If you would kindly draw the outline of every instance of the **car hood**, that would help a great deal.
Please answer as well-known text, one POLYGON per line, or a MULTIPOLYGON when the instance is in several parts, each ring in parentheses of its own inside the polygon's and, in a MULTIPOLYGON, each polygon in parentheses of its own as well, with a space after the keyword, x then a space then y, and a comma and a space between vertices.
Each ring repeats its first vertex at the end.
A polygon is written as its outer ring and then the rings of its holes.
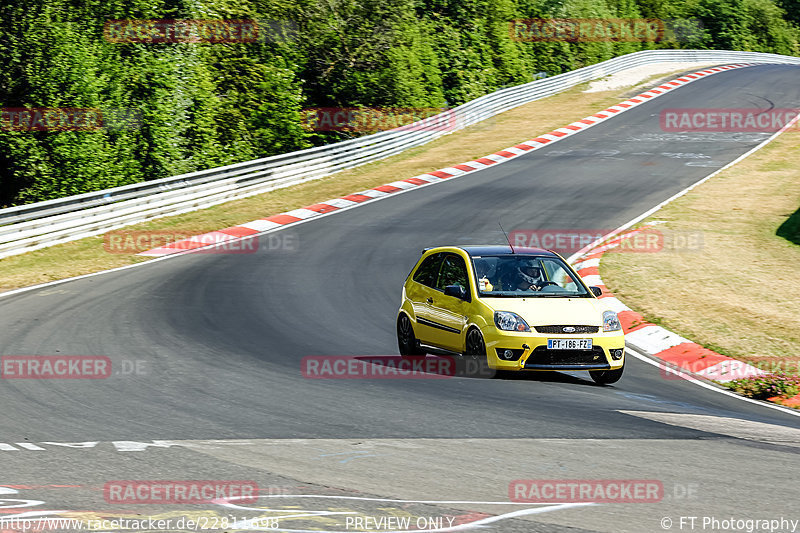
POLYGON ((495 311, 509 311, 519 314, 530 326, 541 325, 591 325, 602 326, 602 313, 609 308, 599 300, 592 298, 487 298, 482 300, 495 311))

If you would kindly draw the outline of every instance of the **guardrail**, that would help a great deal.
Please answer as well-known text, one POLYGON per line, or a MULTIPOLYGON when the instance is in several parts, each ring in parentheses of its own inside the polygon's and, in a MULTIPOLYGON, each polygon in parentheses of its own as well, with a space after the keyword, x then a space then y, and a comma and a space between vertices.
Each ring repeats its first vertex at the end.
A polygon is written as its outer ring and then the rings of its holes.
POLYGON ((766 53, 702 50, 647 50, 629 54, 559 75, 496 91, 438 115, 411 125, 333 144, 201 171, 125 186, 0 210, 0 258, 103 233, 116 228, 159 217, 183 213, 314 179, 390 156, 466 127, 528 102, 550 96, 584 82, 635 67, 656 62, 697 62, 720 63, 742 62, 800 64, 800 58, 766 53), (447 121, 449 128, 425 126, 438 120, 447 121))

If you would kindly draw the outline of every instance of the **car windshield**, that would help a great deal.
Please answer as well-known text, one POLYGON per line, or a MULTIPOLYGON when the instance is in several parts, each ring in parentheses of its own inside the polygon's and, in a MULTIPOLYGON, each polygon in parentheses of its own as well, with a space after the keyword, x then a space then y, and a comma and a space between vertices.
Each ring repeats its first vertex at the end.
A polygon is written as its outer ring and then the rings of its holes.
POLYGON ((515 254, 491 256, 472 256, 477 288, 481 296, 494 297, 591 297, 591 293, 586 288, 575 276, 565 262, 558 257, 515 254))

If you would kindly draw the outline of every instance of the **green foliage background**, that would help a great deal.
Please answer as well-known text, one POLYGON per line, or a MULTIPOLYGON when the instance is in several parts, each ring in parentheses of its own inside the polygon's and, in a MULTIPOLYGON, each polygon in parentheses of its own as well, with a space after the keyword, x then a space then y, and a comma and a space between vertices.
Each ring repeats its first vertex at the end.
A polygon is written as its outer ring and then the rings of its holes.
POLYGON ((0 208, 170 176, 318 145, 346 137, 342 132, 314 133, 301 128, 301 110, 306 107, 359 106, 441 107, 458 105, 499 88, 531 81, 538 71, 556 74, 644 48, 686 48, 746 50, 798 55, 798 0, 615 0, 20 0, 0 2, 0 108, 55 107, 133 108, 141 112, 141 127, 131 130, 84 132, 0 132, 0 208), (521 42, 511 38, 508 22, 513 19, 561 17, 699 19, 704 29, 688 38, 651 43, 567 42, 521 42), (104 22, 117 19, 256 19, 263 22, 259 41, 246 44, 139 44, 110 42, 103 37, 104 22))

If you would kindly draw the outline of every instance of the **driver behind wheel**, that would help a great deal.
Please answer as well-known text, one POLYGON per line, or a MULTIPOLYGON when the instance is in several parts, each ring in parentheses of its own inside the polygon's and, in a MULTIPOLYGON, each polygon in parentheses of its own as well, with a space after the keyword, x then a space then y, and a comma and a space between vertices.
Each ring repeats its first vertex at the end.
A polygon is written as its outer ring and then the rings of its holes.
POLYGON ((539 291, 544 286, 541 268, 531 261, 525 261, 516 270, 515 290, 528 291, 526 290, 539 291))

